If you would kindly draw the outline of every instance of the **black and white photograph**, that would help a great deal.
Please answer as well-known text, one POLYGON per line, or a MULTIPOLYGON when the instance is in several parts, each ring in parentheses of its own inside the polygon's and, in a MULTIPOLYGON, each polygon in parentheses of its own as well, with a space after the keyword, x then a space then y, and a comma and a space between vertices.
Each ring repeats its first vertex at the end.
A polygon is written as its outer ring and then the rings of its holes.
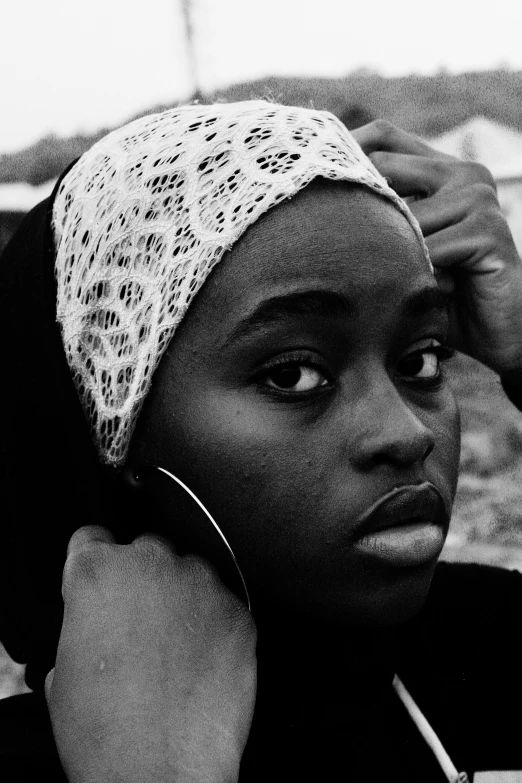
POLYGON ((0 485, 0 783, 522 783, 522 5, 513 0, 358 3, 342 0, 95 0, 17 0, 0 10, 0 330, 2 337, 0 485))

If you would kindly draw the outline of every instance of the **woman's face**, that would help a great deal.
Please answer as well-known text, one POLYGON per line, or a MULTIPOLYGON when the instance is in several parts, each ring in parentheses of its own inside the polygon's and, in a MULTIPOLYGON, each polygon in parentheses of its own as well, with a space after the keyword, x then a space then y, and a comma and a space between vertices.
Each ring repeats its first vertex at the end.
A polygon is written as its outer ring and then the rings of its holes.
POLYGON ((390 203, 360 187, 320 180, 269 212, 248 231, 206 281, 162 361, 134 442, 129 465, 157 464, 174 473, 193 489, 219 523, 242 568, 254 607, 324 620, 339 625, 393 623, 413 615, 422 605, 447 528, 456 485, 459 450, 459 423, 455 402, 440 367, 438 351, 447 334, 447 318, 421 248, 407 220, 390 203), (391 498, 365 523, 368 509, 391 491, 391 498), (363 537, 364 523, 375 528, 371 536, 363 537))

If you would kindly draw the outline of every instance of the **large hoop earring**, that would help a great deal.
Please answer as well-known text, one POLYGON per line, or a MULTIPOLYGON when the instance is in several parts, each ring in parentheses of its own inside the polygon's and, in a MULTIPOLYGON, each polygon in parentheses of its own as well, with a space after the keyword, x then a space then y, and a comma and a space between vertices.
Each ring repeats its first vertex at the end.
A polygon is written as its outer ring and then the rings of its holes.
MULTIPOLYGON (((211 524, 224 546, 224 551, 228 552, 228 560, 239 577, 239 582, 242 589, 243 595, 238 597, 243 599, 249 611, 251 611, 251 603, 250 598, 244 577, 233 551, 225 536, 217 523, 204 505, 188 486, 173 474, 160 466, 155 465, 153 466, 147 466, 146 469, 151 468, 160 472, 181 487, 185 492, 199 508, 211 524)), ((138 471, 140 475, 136 475, 135 478, 140 481, 143 477, 141 471, 138 471)))

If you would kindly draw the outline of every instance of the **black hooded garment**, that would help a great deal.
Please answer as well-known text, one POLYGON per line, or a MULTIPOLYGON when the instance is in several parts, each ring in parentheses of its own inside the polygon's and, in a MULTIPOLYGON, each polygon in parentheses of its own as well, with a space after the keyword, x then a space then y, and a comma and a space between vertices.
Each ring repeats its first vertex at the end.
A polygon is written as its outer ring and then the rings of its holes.
MULTIPOLYGON (((328 650, 322 649, 321 640, 302 635, 278 660, 266 653, 262 636, 258 642, 259 680, 255 717, 241 768, 240 783, 326 781, 428 783, 447 780, 390 685, 396 671, 427 718, 459 771, 522 769, 522 574, 481 566, 439 564, 425 606, 418 617, 383 638, 383 655, 366 661, 365 676, 351 677, 352 662, 346 661, 346 678, 330 673, 328 650), (312 677, 299 666, 299 648, 304 643, 316 650, 317 668, 312 677), (331 697, 328 714, 318 712, 325 691, 331 697)), ((62 617, 61 576, 67 544, 72 532, 83 524, 108 524, 120 541, 124 525, 119 524, 68 369, 55 316, 54 250, 50 225, 51 197, 28 214, 0 260, 0 283, 3 371, 1 384, 2 404, 1 475, 2 519, 0 638, 13 659, 27 664, 26 680, 33 693, 0 701, 0 780, 4 783, 28 781, 65 781, 53 740, 42 684, 54 661, 62 617)), ((514 403, 522 410, 522 387, 504 387, 514 403)))

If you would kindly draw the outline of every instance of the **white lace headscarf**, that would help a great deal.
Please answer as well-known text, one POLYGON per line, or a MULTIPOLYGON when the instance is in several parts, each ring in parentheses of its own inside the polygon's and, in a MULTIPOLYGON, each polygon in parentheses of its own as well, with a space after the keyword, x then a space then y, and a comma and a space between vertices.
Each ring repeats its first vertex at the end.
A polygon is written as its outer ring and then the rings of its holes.
POLYGON ((305 187, 315 177, 359 183, 389 199, 408 219, 430 262, 419 226, 406 205, 382 178, 339 119, 326 112, 277 105, 259 100, 232 104, 190 105, 139 119, 107 135, 84 154, 64 178, 54 203, 53 219, 56 247, 57 313, 69 366, 102 463, 119 466, 124 463, 136 421, 158 363, 193 299, 216 264, 260 215, 305 187))

